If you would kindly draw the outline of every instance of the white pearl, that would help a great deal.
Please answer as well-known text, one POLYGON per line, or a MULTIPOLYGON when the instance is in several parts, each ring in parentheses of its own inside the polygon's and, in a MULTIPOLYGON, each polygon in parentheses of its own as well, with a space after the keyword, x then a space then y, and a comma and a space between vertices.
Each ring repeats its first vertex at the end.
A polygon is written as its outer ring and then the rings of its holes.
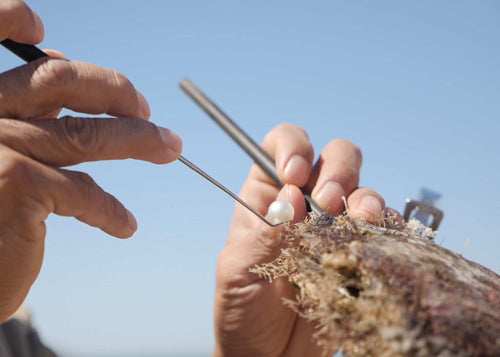
POLYGON ((287 222, 293 220, 294 216, 294 208, 290 202, 283 200, 275 200, 269 207, 267 215, 267 219, 273 224, 277 224, 287 222))

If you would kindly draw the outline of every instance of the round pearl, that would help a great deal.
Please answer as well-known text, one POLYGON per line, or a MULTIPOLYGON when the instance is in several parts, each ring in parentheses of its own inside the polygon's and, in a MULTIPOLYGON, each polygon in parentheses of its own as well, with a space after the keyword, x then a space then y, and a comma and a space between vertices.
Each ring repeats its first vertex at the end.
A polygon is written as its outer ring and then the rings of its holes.
POLYGON ((273 224, 277 224, 287 222, 293 220, 294 216, 294 208, 290 202, 283 200, 275 200, 269 207, 267 215, 267 219, 273 224))

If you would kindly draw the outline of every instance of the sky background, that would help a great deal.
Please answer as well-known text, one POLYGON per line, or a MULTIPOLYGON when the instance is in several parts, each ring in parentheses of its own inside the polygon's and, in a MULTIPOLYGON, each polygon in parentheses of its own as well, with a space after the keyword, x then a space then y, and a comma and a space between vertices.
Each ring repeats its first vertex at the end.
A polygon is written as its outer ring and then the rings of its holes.
MULTIPOLYGON (((184 139, 184 155, 238 193, 252 161, 177 87, 185 76, 199 86, 258 143, 278 123, 289 122, 306 128, 317 154, 333 138, 347 138, 361 147, 364 157, 361 185, 375 189, 385 198, 388 205, 402 212, 406 198, 417 198, 422 186, 443 194, 439 207, 446 213, 435 241, 456 252, 461 252, 466 241, 471 239, 464 256, 497 272, 500 268, 500 232, 498 225, 500 210, 500 64, 500 4, 495 1, 350 1, 205 1, 49 0, 27 2, 43 19, 47 35, 41 47, 58 49, 71 58, 119 70, 149 99, 153 122, 174 130, 184 139)), ((65 356, 94 356, 106 354, 209 355, 213 345, 212 314, 216 260, 226 238, 235 202, 178 162, 164 166, 129 160, 78 165, 75 169, 88 172, 105 189, 117 196, 136 216, 140 228, 131 240, 118 240, 71 218, 49 217, 44 267, 26 302, 45 341, 65 356)), ((6 50, 1 55, 1 71, 22 63, 6 50)))

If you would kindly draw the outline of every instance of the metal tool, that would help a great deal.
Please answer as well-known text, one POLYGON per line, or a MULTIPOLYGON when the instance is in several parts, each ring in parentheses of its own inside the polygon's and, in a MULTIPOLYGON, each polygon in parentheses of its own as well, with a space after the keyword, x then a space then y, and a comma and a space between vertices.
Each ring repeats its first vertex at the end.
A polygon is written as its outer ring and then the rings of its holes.
MULTIPOLYGON (((282 222, 273 224, 269 221, 261 214, 249 205, 227 188, 191 162, 182 156, 179 156, 178 160, 194 171, 213 184, 226 193, 246 208, 271 227, 278 226, 288 222, 282 222)), ((7 39, 0 42, 0 44, 22 59, 28 62, 44 57, 48 57, 48 55, 35 46, 23 44, 7 39)))
POLYGON ((274 224, 269 221, 265 217, 235 194, 223 185, 209 175, 194 164, 185 158, 181 155, 178 160, 210 182, 226 193, 250 211, 267 224, 272 227, 278 226, 288 222, 282 222, 274 224))
POLYGON ((423 188, 421 190, 421 196, 420 200, 412 200, 408 199, 405 209, 404 216, 405 221, 409 221, 412 218, 416 219, 426 226, 430 227, 433 231, 437 230, 444 216, 444 212, 436 207, 437 202, 442 194, 423 188), (432 216, 432 221, 430 220, 432 216))
MULTIPOLYGON (((259 167, 281 187, 284 187, 278 176, 274 160, 264 151, 240 128, 197 87, 190 80, 184 79, 180 82, 180 87, 228 134, 254 161, 259 167)), ((311 211, 320 216, 324 213, 318 204, 307 194, 303 192, 306 202, 308 211, 311 211)))

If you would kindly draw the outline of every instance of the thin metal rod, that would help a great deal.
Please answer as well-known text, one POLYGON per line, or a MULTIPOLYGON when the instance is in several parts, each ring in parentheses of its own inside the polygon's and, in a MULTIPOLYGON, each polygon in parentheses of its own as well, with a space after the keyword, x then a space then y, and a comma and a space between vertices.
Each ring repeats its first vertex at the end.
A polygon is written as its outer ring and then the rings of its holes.
POLYGON ((178 160, 191 169, 213 184, 226 193, 242 205, 253 213, 263 221, 267 224, 272 227, 278 226, 283 224, 287 222, 283 222, 274 224, 267 220, 265 217, 252 207, 223 185, 209 175, 194 164, 181 155, 178 160))
MULTIPOLYGON (((196 87, 194 84, 187 80, 182 80, 180 85, 183 90, 244 150, 281 188, 284 184, 279 180, 273 159, 266 153, 244 132, 196 87)), ((28 45, 16 42, 9 39, 4 39, 0 44, 13 53, 27 62, 49 56, 34 45, 28 45)), ((275 226, 280 224, 273 225, 262 215, 247 204, 237 196, 186 159, 181 156, 179 160, 214 184, 252 212, 265 222, 271 226, 275 226)), ((323 212, 321 209, 312 199, 309 195, 304 194, 308 208, 320 216, 323 212)))
MULTIPOLYGON (((254 161, 263 171, 281 187, 283 187, 283 183, 279 179, 274 160, 265 152, 234 122, 219 108, 198 88, 190 80, 184 79, 180 82, 180 87, 187 94, 231 137, 254 161)), ((313 201, 311 197, 303 192, 309 211, 312 211, 318 215, 322 215, 323 211, 316 202, 313 201)))

